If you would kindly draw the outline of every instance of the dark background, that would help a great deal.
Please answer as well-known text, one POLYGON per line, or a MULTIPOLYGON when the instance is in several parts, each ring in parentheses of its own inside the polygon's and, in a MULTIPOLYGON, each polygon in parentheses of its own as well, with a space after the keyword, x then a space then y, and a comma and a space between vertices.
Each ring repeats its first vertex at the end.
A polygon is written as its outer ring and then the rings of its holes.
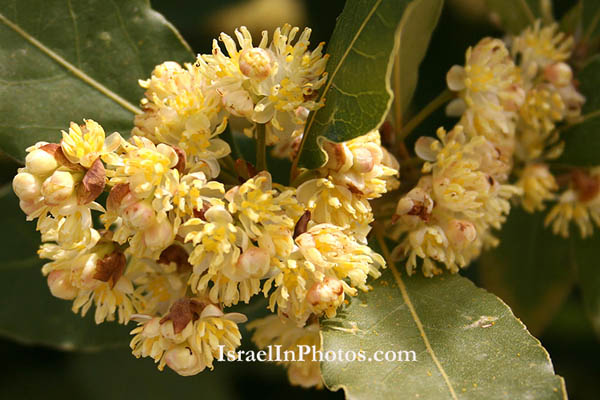
MULTIPOLYGON (((0 376, 0 399, 134 399, 177 398, 246 399, 250 398, 273 399, 342 399, 344 395, 323 390, 306 390, 288 385, 283 368, 263 363, 234 363, 218 365, 214 372, 206 371, 198 376, 184 378, 166 370, 159 375, 150 359, 136 360, 127 348, 118 348, 98 353, 81 354, 64 352, 40 347, 28 347, 0 338, 1 371, 0 376)), ((196 52, 209 52, 212 40, 223 30, 232 35, 232 27, 245 24, 255 33, 289 22, 301 26, 309 26, 314 30, 310 40, 313 44, 328 40, 344 2, 340 0, 259 0, 250 1, 234 0, 202 1, 180 0, 164 1, 154 0, 152 6, 171 21, 196 52)), ((551 355, 557 373, 565 377, 570 399, 598 399, 597 383, 599 376, 600 347, 580 306, 579 292, 575 291, 539 338, 551 355)), ((481 12, 481 0, 448 1, 426 57, 422 65, 419 83, 415 97, 414 108, 418 110, 444 89, 446 71, 454 64, 464 64, 464 52, 468 46, 474 44, 484 35, 502 35, 487 20, 486 15, 481 12)), ((418 134, 431 134, 440 125, 448 122, 440 111, 419 127, 418 134)), ((555 1, 555 11, 559 17, 574 2, 569 0, 555 1)), ((14 173, 14 165, 9 165, 1 169, 0 179, 6 183, 14 173)), ((478 272, 476 263, 463 273, 478 282, 478 272)))

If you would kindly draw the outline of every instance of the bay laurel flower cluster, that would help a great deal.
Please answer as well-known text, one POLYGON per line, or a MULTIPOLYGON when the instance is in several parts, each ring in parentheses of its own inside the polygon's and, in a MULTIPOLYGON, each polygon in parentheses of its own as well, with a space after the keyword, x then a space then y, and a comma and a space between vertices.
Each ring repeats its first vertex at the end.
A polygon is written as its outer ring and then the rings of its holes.
MULTIPOLYGON (((52 295, 73 302, 73 311, 84 316, 93 309, 95 323, 117 320, 121 324, 137 321, 131 342, 134 357, 152 357, 160 370, 167 366, 181 375, 193 375, 213 366, 217 356, 240 347, 240 325, 246 321, 246 316, 226 309, 257 296, 267 297, 272 316, 252 323, 256 345, 281 344, 289 349, 301 342, 319 346, 319 317, 333 317, 346 298, 368 289, 367 278, 378 278, 385 260, 365 243, 374 216, 369 202, 398 187, 398 162, 382 147, 378 130, 343 143, 328 143, 329 162, 317 172, 318 177, 303 183, 299 188, 277 184, 267 170, 259 171, 244 159, 233 161, 229 143, 220 136, 234 119, 245 119, 250 136, 266 133, 266 144, 282 148, 302 136, 307 114, 324 105, 315 95, 326 79, 323 43, 308 51, 310 31, 285 26, 276 30, 270 43, 265 32, 256 47, 246 27, 235 31, 239 47, 229 35, 220 35, 228 54, 223 53, 215 40, 211 54, 199 55, 195 63, 182 66, 169 61, 155 67, 150 78, 139 83, 146 90, 129 139, 117 132, 107 136, 100 123, 90 120, 72 124, 59 143, 40 142, 27 149, 26 163, 12 182, 28 220, 36 220, 43 241, 38 254, 49 261, 42 268, 52 295)), ((287 363, 291 383, 304 386, 322 386, 318 362, 287 363)))
POLYGON ((401 242, 394 251, 395 256, 407 259, 406 266, 410 274, 416 267, 418 259, 422 259, 422 271, 427 277, 442 272, 441 265, 454 272, 478 256, 482 249, 498 244, 491 230, 500 228, 511 208, 511 198, 529 212, 543 210, 547 201, 558 201, 545 220, 557 234, 568 235, 570 221, 575 221, 582 235, 589 235, 598 219, 598 179, 595 170, 573 170, 560 178, 567 183, 567 190, 559 195, 560 186, 548 162, 561 155, 563 148, 559 133, 560 124, 576 120, 579 116, 585 99, 577 90, 571 67, 567 63, 573 47, 573 39, 559 32, 556 24, 543 27, 539 21, 519 35, 505 41, 486 37, 467 51, 465 66, 452 66, 447 75, 447 86, 457 97, 447 105, 447 115, 459 117, 458 124, 448 132, 440 128, 437 139, 422 136, 415 145, 416 154, 424 160, 423 174, 415 188, 402 197, 398 203, 394 220, 397 224, 392 236, 401 242))

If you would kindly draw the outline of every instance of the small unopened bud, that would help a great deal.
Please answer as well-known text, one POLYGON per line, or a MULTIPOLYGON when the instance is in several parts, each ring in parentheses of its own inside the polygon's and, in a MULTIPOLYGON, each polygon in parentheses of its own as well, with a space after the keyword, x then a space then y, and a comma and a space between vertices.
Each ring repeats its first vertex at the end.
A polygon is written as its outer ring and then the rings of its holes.
POLYGON ((49 175, 58 167, 58 163, 53 155, 41 149, 36 149, 29 153, 26 157, 25 161, 27 170, 31 173, 35 175, 41 176, 45 176, 49 175))
POLYGON ((475 227, 472 222, 457 219, 453 219, 449 221, 446 233, 450 241, 456 245, 463 246, 474 241, 477 237, 477 232, 475 227))
POLYGON ((370 172, 373 168, 375 164, 375 159, 371 151, 367 148, 357 148, 353 153, 353 168, 357 171, 362 173, 366 173, 370 172))
POLYGON ((178 346, 167 351, 164 355, 166 364, 175 372, 182 376, 189 376, 197 374, 205 369, 205 364, 202 360, 190 347, 184 346, 178 346))
POLYGON ((18 196, 20 200, 27 201, 34 201, 40 197, 40 191, 41 187, 40 183, 35 176, 29 173, 25 172, 21 172, 14 177, 12 184, 14 192, 18 196))
POLYGON ((554 85, 558 87, 562 87, 570 84, 573 78, 572 68, 567 64, 563 62, 557 62, 546 67, 544 71, 544 77, 550 82, 554 85))
POLYGON ((306 299, 315 309, 318 312, 324 312, 329 316, 333 316, 338 306, 342 304, 344 291, 342 282, 339 279, 327 277, 321 282, 315 283, 310 289, 307 294, 306 299))
POLYGON ((70 281, 69 272, 64 270, 56 270, 51 272, 48 276, 47 281, 49 288, 53 296, 65 300, 70 300, 74 299, 77 295, 78 289, 72 285, 70 281))
POLYGON ((45 205, 37 200, 29 201, 20 200, 19 205, 21 209, 25 214, 30 215, 34 214, 37 211, 42 207, 45 205))
POLYGON ((268 77, 272 70, 272 59, 268 51, 264 49, 253 47, 255 48, 246 49, 241 52, 239 56, 239 66, 241 73, 250 78, 261 81, 268 77))
POLYGON ((106 207, 108 212, 118 212, 118 210, 129 205, 135 201, 135 196, 130 193, 129 184, 116 184, 110 191, 106 203, 106 207))
POLYGON ((155 221, 155 212, 152 206, 149 201, 138 201, 129 206, 124 209, 123 214, 123 219, 127 224, 135 229, 140 230, 144 230, 150 227, 155 221))
POLYGON ((173 239, 173 230, 170 222, 166 219, 155 223, 145 230, 144 235, 144 241, 147 247, 151 249, 164 249, 170 245, 173 239))
POLYGON ((258 247, 251 246, 241 254, 235 266, 234 273, 232 274, 227 274, 229 278, 235 281, 239 281, 250 278, 259 279, 264 277, 269 270, 270 264, 270 255, 267 251, 258 247))
POLYGON ((44 200, 47 205, 58 205, 69 199, 73 193, 75 184, 73 176, 69 171, 55 171, 50 177, 46 179, 42 185, 41 193, 44 197, 44 200))
POLYGON ((243 90, 236 90, 238 91, 227 92, 223 95, 222 100, 223 104, 228 111, 235 116, 244 117, 251 115, 254 109, 254 104, 250 96, 247 91, 243 90))

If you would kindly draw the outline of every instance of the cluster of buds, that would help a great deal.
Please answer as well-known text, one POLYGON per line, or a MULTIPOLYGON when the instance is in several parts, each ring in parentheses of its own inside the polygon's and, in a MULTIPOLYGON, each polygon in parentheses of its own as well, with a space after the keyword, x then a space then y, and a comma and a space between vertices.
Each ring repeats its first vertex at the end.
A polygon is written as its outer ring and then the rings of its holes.
MULTIPOLYGON (((315 95, 326 79, 323 44, 308 52, 310 29, 300 31, 287 25, 276 30, 270 45, 265 32, 257 48, 245 27, 236 32, 241 50, 229 36, 221 34, 228 56, 215 43, 212 54, 199 56, 194 64, 163 63, 155 68, 150 79, 139 82, 146 90, 130 139, 114 133, 107 138, 101 125, 88 119, 81 127, 73 122, 59 143, 39 143, 28 149, 26 164, 12 182, 28 220, 38 219, 37 228, 42 235, 41 257, 50 260, 42 268, 52 295, 73 302, 73 311, 84 315, 94 307, 96 323, 116 320, 120 323, 139 322, 130 345, 136 357, 152 357, 161 371, 165 365, 182 375, 193 375, 212 367, 218 352, 235 352, 241 337, 238 325, 247 319, 241 314, 226 312, 227 308, 261 294, 270 298, 268 309, 277 314, 267 320, 280 334, 255 335, 260 346, 272 342, 290 347, 305 339, 319 347, 318 318, 334 316, 346 297, 368 289, 367 277, 378 277, 386 262, 365 244, 373 217, 369 201, 398 186, 398 163, 381 145, 377 130, 344 143, 326 145, 330 161, 318 171, 319 178, 304 183, 300 189, 274 183, 269 171, 258 171, 244 160, 232 161, 229 144, 219 137, 232 119, 243 119, 257 132, 257 124, 264 124, 267 144, 285 149, 302 135, 308 112, 321 106, 315 95), (95 201, 106 192, 104 205, 95 201)), ((304 386, 321 386, 319 363, 287 363, 291 382, 304 386)), ((254 327, 264 326, 259 320, 254 327)))

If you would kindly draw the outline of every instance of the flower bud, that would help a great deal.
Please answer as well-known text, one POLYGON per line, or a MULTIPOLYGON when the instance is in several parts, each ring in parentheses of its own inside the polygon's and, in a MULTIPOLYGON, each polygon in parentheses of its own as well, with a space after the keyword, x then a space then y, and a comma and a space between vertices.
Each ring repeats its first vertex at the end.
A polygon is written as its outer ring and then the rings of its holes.
POLYGON ((167 351, 164 356, 166 364, 174 371, 183 376, 189 376, 194 375, 204 370, 205 364, 202 359, 189 346, 177 346, 167 351))
POLYGON ((48 276, 47 281, 49 288, 53 296, 65 300, 71 300, 75 298, 78 293, 78 289, 73 286, 72 285, 69 278, 69 272, 64 270, 56 270, 51 272, 48 276))
POLYGON ((327 277, 321 282, 316 283, 311 287, 306 296, 306 300, 314 307, 316 313, 325 312, 329 318, 335 315, 335 311, 341 304, 343 302, 344 296, 343 284, 339 279, 327 277))
POLYGON ((261 48, 253 47, 255 48, 244 49, 239 55, 239 66, 241 73, 250 78, 261 81, 268 77, 272 69, 272 60, 268 51, 261 48))
POLYGON ((58 163, 53 155, 41 149, 35 149, 27 155, 25 160, 27 171, 35 175, 44 176, 50 175, 58 166, 58 163))
POLYGON ((375 159, 373 153, 367 148, 359 148, 353 151, 353 169, 361 173, 367 173, 374 169, 373 168, 375 164, 375 159))
POLYGON ((43 207, 43 203, 40 202, 35 200, 31 201, 28 201, 20 200, 19 205, 21 209, 25 214, 30 215, 34 214, 37 211, 42 207, 43 207))
POLYGON ((156 222, 146 229, 144 233, 144 241, 147 247, 151 249, 164 249, 170 245, 173 239, 173 230, 171 225, 168 219, 165 219, 159 222, 156 222))
POLYGON ((562 87, 567 85, 571 83, 573 76, 573 74, 570 66, 563 62, 557 62, 546 67, 544 71, 544 77, 550 82, 554 85, 558 87, 562 87))
POLYGON ((455 219, 450 220, 446 229, 446 234, 449 240, 456 245, 461 247, 465 245, 474 241, 477 237, 477 232, 475 226, 470 221, 455 219))
POLYGON ((236 116, 243 117, 247 117, 251 115, 254 109, 254 104, 250 96, 247 91, 243 90, 236 90, 238 91, 227 92, 223 95, 222 100, 223 104, 228 111, 232 114, 236 116))
POLYGON ((46 179, 42 185, 41 193, 44 197, 44 200, 47 205, 55 206, 69 199, 73 193, 75 182, 72 174, 67 171, 55 171, 50 177, 46 179))
POLYGON ((239 281, 250 278, 259 279, 265 276, 265 274, 269 271, 270 263, 270 257, 267 250, 255 246, 251 246, 243 252, 238 259, 238 260, 233 269, 234 273, 228 273, 224 271, 227 277, 235 281, 239 281))
POLYGON ((40 196, 40 184, 34 175, 26 172, 21 172, 16 175, 13 180, 12 186, 15 193, 19 198, 20 200, 27 201, 32 201, 37 200, 40 196))
POLYGON ((155 221, 155 212, 151 204, 147 201, 138 201, 125 208, 122 215, 125 222, 130 226, 137 230, 144 230, 150 227, 155 221))

